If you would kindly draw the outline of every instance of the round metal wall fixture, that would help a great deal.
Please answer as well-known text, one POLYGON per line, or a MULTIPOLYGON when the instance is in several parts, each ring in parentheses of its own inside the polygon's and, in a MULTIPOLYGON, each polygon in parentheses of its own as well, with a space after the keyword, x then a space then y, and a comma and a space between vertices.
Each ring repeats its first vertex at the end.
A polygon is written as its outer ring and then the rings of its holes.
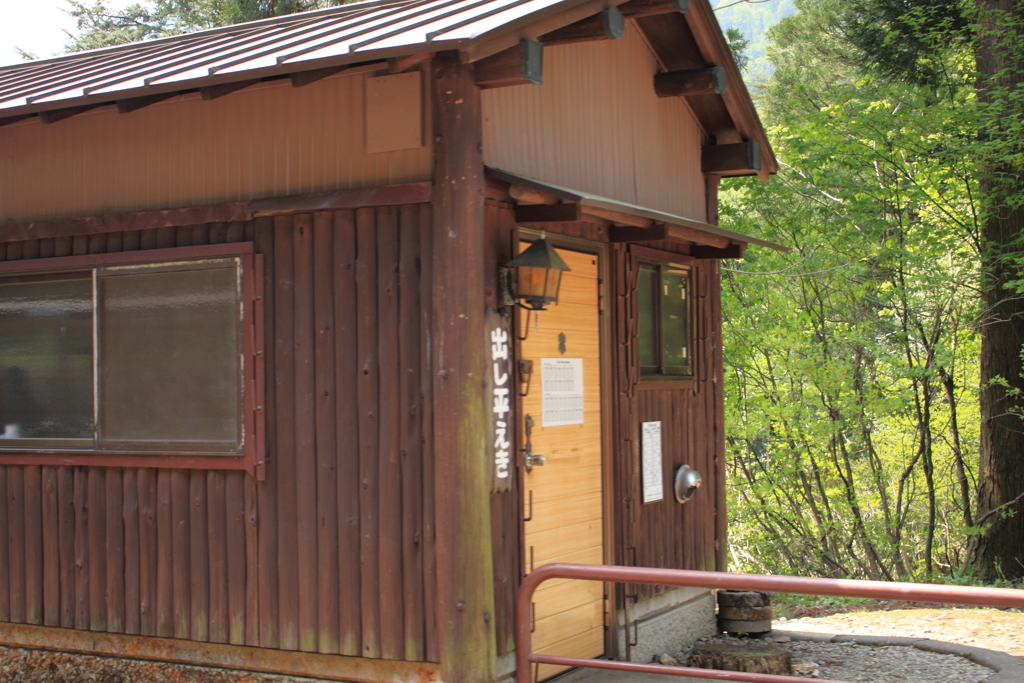
POLYGON ((700 486, 702 482, 702 478, 700 473, 685 464, 677 468, 674 475, 674 483, 673 487, 676 500, 681 504, 689 500, 700 486))

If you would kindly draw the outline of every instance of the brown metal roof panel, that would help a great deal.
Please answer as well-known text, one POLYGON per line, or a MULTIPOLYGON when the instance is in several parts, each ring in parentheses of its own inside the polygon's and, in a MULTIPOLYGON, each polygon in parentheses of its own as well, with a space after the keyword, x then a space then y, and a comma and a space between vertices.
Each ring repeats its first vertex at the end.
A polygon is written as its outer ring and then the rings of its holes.
MULTIPOLYGON (((338 54, 348 54, 347 45, 370 31, 380 27, 392 26, 397 13, 374 13, 354 18, 348 17, 346 23, 321 35, 303 36, 297 40, 277 45, 274 49, 248 55, 223 64, 211 70, 211 73, 229 73, 276 66, 295 54, 301 54, 319 50, 326 45, 343 44, 347 47, 338 54)), ((417 12, 425 8, 444 4, 447 0, 428 0, 424 2, 416 2, 401 11, 398 15, 415 17, 417 12)))
POLYGON ((179 48, 175 50, 147 56, 143 59, 133 60, 121 69, 110 69, 111 65, 103 65, 103 68, 94 68, 88 72, 54 85, 60 85, 28 99, 29 103, 48 102, 110 91, 117 92, 145 86, 156 69, 166 69, 190 61, 195 61, 197 53, 202 58, 221 53, 227 44, 233 43, 230 37, 224 37, 212 45, 203 45, 201 50, 179 48))

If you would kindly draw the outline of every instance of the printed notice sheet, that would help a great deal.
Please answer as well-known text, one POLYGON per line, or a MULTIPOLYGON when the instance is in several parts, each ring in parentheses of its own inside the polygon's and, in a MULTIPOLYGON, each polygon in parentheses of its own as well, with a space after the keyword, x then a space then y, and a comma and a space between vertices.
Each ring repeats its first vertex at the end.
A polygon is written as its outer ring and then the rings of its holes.
POLYGON ((643 503, 649 503, 663 500, 662 456, 661 421, 642 422, 642 473, 643 503))
POLYGON ((542 399, 542 426, 547 427, 584 424, 584 414, 583 358, 541 358, 542 399))

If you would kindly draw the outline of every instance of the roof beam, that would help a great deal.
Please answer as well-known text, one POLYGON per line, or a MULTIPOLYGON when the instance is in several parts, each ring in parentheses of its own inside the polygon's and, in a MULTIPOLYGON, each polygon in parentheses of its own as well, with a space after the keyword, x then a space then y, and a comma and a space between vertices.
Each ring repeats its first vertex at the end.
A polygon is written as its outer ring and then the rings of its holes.
POLYGON ((515 218, 517 223, 575 222, 582 220, 581 206, 576 203, 563 203, 559 204, 536 204, 518 205, 515 209, 515 218))
MULTIPOLYGON (((679 225, 649 222, 649 226, 645 227, 636 225, 614 226, 609 228, 609 242, 617 243, 624 242, 642 242, 662 240, 677 242, 695 243, 704 246, 699 248, 726 249, 730 243, 728 238, 679 225)), ((634 217, 638 222, 644 220, 634 217)), ((583 207, 586 212, 590 207, 583 207)))
POLYGON ((98 103, 93 104, 54 110, 39 112, 39 117, 43 124, 50 124, 73 117, 78 114, 86 112, 109 103, 98 103))
POLYGON ((625 29, 625 20, 620 10, 614 6, 607 6, 599 13, 540 36, 539 40, 546 45, 558 45, 599 40, 618 39, 624 35, 625 29))
POLYGON ((746 244, 729 243, 726 247, 719 248, 704 246, 695 246, 691 248, 690 255, 698 259, 734 259, 741 258, 746 250, 747 246, 746 244))
POLYGON ((690 0, 630 0, 619 7, 624 17, 639 17, 665 14, 674 12, 685 13, 689 8, 690 4, 690 0))
POLYGON ((25 114, 19 115, 0 118, 0 127, 15 123, 22 120, 35 116, 35 113, 25 114))
MULTIPOLYGON (((384 69, 390 69, 393 59, 385 61, 378 61, 353 65, 346 65, 334 66, 292 73, 289 77, 293 87, 302 87, 337 74, 344 73, 348 75, 380 71, 384 69)), ((408 70, 413 64, 401 61, 412 58, 399 58, 394 60, 396 64, 400 62, 406 64, 401 70, 408 70)), ((433 53, 427 53, 412 56, 416 58, 424 57, 423 61, 429 59, 433 53)), ((399 71, 390 71, 390 73, 399 73, 399 71)))
POLYGON ((659 98, 678 96, 707 95, 719 95, 725 92, 728 84, 726 71, 721 65, 705 69, 687 69, 655 74, 654 87, 659 98))
POLYGON ((511 30, 497 34, 493 37, 459 50, 462 63, 472 63, 517 45, 522 37, 534 38, 552 32, 576 21, 580 21, 600 12, 608 5, 619 5, 624 0, 585 0, 584 2, 569 9, 558 11, 558 4, 551 6, 540 19, 523 25, 515 30, 511 30))
POLYGON ((119 113, 124 114, 129 113, 171 98, 181 94, 177 92, 170 92, 120 100, 116 102, 117 108, 119 113))
POLYGON ((541 85, 543 72, 543 44, 529 38, 522 38, 519 45, 481 60, 475 64, 475 83, 485 89, 525 84, 541 85))
POLYGON ((253 79, 202 87, 200 90, 202 100, 207 101, 213 100, 260 83, 262 79, 253 79))
POLYGON ((761 147, 757 142, 746 141, 740 143, 717 145, 709 145, 702 148, 702 172, 706 174, 711 173, 723 175, 752 175, 761 171, 762 165, 761 147))
POLYGON ((508 191, 510 196, 518 202, 533 204, 556 204, 560 201, 558 197, 537 191, 521 185, 511 184, 508 191))
POLYGON ((421 64, 428 61, 433 58, 435 53, 431 52, 427 52, 401 57, 391 58, 387 59, 388 73, 392 75, 402 73, 419 66, 421 64))

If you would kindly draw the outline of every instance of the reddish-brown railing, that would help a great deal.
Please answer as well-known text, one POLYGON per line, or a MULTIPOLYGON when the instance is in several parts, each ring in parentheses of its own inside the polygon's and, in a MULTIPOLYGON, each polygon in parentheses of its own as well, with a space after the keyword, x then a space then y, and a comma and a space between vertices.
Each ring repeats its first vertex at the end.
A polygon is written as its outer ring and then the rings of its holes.
MULTIPOLYGON (((754 683, 790 683, 807 680, 795 677, 590 659, 534 654, 531 648, 531 601, 536 588, 546 580, 560 578, 638 584, 663 585, 717 589, 762 591, 989 606, 1024 608, 1024 590, 851 580, 759 575, 617 566, 568 564, 548 564, 535 569, 524 580, 517 597, 516 614, 516 637, 517 683, 532 683, 532 664, 544 664, 617 670, 754 683)), ((815 679, 820 683, 843 683, 822 679, 815 679)))

